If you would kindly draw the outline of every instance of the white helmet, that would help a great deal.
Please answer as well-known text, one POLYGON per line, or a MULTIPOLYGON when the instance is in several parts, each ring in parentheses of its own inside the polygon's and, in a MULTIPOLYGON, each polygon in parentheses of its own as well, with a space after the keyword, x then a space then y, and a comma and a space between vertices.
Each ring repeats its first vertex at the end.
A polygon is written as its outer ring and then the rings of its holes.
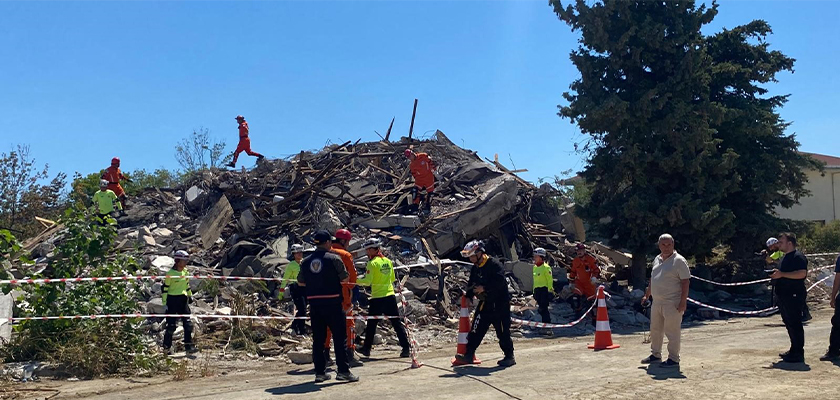
POLYGON ((766 247, 769 247, 778 243, 779 242, 776 238, 772 237, 770 237, 766 242, 766 247))
POLYGON ((301 244, 293 244, 291 247, 290 251, 292 254, 299 253, 303 253, 304 251, 304 246, 301 244))
POLYGON ((109 183, 109 181, 103 179, 101 180, 100 181, 100 188, 107 187, 109 183))
POLYGON ((484 247, 484 243, 480 240, 473 240, 466 244, 464 248, 461 252, 461 255, 466 258, 476 254, 476 252, 480 251, 484 252, 485 251, 484 247))
POLYGON ((183 250, 179 250, 174 252, 174 259, 177 260, 189 260, 190 256, 190 255, 187 251, 183 250))
POLYGON ((366 239, 363 245, 364 248, 367 249, 373 248, 377 248, 377 249, 382 247, 382 243, 380 239, 376 237, 371 237, 367 239, 366 239))
POLYGON ((547 253, 545 249, 543 248, 535 248, 534 251, 534 255, 536 256, 540 256, 544 258, 547 256, 547 253))

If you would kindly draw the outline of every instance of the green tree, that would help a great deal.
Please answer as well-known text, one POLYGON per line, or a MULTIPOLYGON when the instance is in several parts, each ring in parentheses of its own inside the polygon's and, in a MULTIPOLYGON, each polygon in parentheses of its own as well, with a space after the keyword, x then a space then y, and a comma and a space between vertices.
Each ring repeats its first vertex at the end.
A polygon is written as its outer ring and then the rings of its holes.
POLYGON ((175 153, 175 157, 184 172, 184 175, 190 175, 196 172, 207 169, 220 167, 232 158, 232 154, 224 156, 225 141, 211 138, 209 129, 203 127, 193 131, 191 135, 183 139, 176 144, 175 153))
POLYGON ((712 100, 724 108, 722 117, 712 122, 716 138, 720 140, 720 148, 729 150, 738 155, 735 165, 736 174, 742 178, 740 184, 721 201, 721 207, 732 211, 738 223, 732 225, 732 233, 727 242, 732 250, 732 256, 738 258, 751 254, 767 237, 785 229, 784 224, 773 212, 777 206, 789 208, 808 193, 804 187, 807 169, 821 169, 822 165, 805 154, 796 151, 799 145, 793 135, 784 135, 788 125, 777 112, 787 101, 788 95, 768 96, 763 84, 776 82, 778 72, 793 71, 794 60, 779 51, 770 51, 767 38, 773 31, 765 21, 758 20, 709 36, 706 40, 707 51, 713 62, 710 85, 712 100))
POLYGON ((720 119, 724 110, 710 99, 711 59, 706 52, 701 28, 715 17, 717 7, 696 6, 692 1, 659 2, 610 0, 588 4, 583 0, 564 7, 559 0, 551 0, 559 18, 581 34, 580 46, 571 52, 571 59, 582 76, 571 84, 572 91, 563 94, 569 105, 559 107, 559 115, 578 125, 591 139, 584 148, 590 157, 581 176, 592 185, 589 203, 580 209, 579 215, 595 223, 604 217, 610 217, 608 222, 596 225, 601 235, 632 251, 631 284, 636 288, 644 287, 647 258, 659 234, 668 232, 676 236, 679 250, 689 255, 708 252, 717 242, 730 236, 734 214, 719 203, 736 188, 741 178, 733 168, 738 154, 721 149, 710 121, 720 119))
POLYGON ((0 227, 14 231, 21 238, 26 238, 42 230, 43 226, 35 220, 36 216, 50 219, 60 215, 64 201, 64 188, 66 184, 66 175, 62 173, 57 174, 48 184, 40 183, 49 178, 48 165, 39 168, 27 145, 18 145, 7 153, 0 153, 0 227))
MULTIPOLYGON (((123 188, 128 196, 135 196, 143 190, 147 188, 173 188, 181 183, 182 178, 181 173, 170 171, 162 167, 150 173, 144 169, 140 169, 124 174, 132 179, 132 182, 123 182, 123 188)), ((101 171, 82 176, 79 172, 75 173, 71 188, 70 198, 75 203, 90 206, 92 197, 99 189, 99 185, 101 178, 101 171)))

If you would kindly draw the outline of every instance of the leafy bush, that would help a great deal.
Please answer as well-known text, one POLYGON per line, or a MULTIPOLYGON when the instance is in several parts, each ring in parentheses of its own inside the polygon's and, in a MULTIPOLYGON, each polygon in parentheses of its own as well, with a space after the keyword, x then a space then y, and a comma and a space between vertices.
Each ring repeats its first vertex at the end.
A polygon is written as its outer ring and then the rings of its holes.
MULTIPOLYGON (((12 343, 3 349, 3 355, 8 361, 39 360, 53 360, 65 366, 69 372, 86 377, 153 370, 163 366, 163 358, 151 351, 145 343, 137 319, 119 320, 70 320, 24 321, 14 327, 15 333, 12 343)), ((55 251, 56 258, 51 260, 45 272, 52 278, 68 278, 82 276, 117 276, 136 273, 139 265, 136 258, 131 254, 108 255, 117 233, 113 226, 87 222, 93 220, 82 208, 67 209, 61 221, 67 229, 55 251)), ((63 285, 53 284, 21 286, 24 293, 16 301, 16 314, 22 316, 44 316, 110 314, 127 314, 137 312, 137 283, 133 281, 85 282, 63 285)))
POLYGON ((803 235, 799 240, 799 244, 802 249, 808 253, 835 252, 840 251, 840 220, 836 220, 827 224, 814 227, 803 235))

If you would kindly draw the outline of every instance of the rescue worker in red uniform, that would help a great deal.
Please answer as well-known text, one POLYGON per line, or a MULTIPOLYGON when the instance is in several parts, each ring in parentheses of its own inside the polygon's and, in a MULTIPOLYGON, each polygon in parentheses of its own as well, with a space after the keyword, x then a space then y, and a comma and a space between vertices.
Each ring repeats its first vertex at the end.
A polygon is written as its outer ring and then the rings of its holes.
POLYGON ((431 202, 431 196, 434 191, 435 179, 434 172, 436 165, 427 153, 415 153, 410 149, 406 149, 404 155, 410 159, 410 170, 415 182, 415 186, 412 191, 413 199, 413 204, 416 210, 422 201, 426 212, 430 211, 431 202))
MULTIPOLYGON (((357 279, 357 273, 352 254, 346 250, 352 237, 351 231, 344 229, 340 229, 335 232, 335 241, 332 243, 331 252, 340 257, 348 273, 349 277, 348 282, 342 284, 342 307, 346 316, 353 316, 353 308, 352 295, 357 279)), ((347 357, 350 367, 359 367, 363 366, 363 362, 357 359, 355 352, 355 321, 352 319, 346 319, 346 341, 347 357)), ((328 364, 332 363, 329 355, 330 343, 332 335, 328 329, 325 347, 325 357, 328 364)))
POLYGON ((579 316, 585 302, 582 299, 593 299, 596 294, 596 288, 592 281, 593 278, 599 277, 601 272, 596 263, 596 259, 591 255, 586 253, 586 246, 580 242, 576 246, 576 256, 572 262, 572 268, 568 278, 573 282, 573 288, 572 305, 579 316))
POLYGON ((101 179, 108 181, 107 189, 114 192, 119 200, 122 209, 126 209, 126 195, 124 190, 120 184, 121 179, 131 183, 129 178, 122 174, 120 167, 120 160, 118 157, 114 157, 111 161, 111 166, 105 169, 101 175, 101 179))
POLYGON ((235 117, 239 125, 238 127, 239 133, 239 142, 234 154, 232 162, 227 165, 230 167, 235 167, 239 154, 244 151, 250 156, 257 156, 259 161, 265 157, 259 153, 252 151, 249 136, 249 128, 247 123, 242 115, 239 115, 235 117))

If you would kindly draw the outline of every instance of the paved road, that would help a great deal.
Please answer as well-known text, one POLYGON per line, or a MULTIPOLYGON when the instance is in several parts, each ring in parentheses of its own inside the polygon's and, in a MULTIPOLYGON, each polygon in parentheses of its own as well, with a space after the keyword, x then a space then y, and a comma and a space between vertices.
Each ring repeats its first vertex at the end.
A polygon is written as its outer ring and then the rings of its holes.
POLYGON ((683 330, 682 372, 640 366, 639 360, 648 354, 650 346, 642 343, 642 335, 614 335, 614 340, 621 345, 620 349, 597 352, 586 349, 587 338, 536 339, 517 343, 517 366, 506 369, 497 368, 495 363, 502 355, 496 344, 484 344, 478 354, 485 362, 481 366, 452 369, 449 365, 451 353, 421 353, 422 369, 410 369, 405 359, 385 358, 354 370, 363 380, 352 384, 330 382, 318 385, 312 383, 311 369, 302 370, 273 363, 260 364, 260 369, 235 372, 215 377, 195 378, 185 382, 173 382, 170 377, 125 380, 115 379, 81 382, 42 382, 38 387, 52 387, 62 391, 55 399, 83 398, 98 399, 275 399, 279 398, 334 399, 338 396, 354 399, 384 399, 427 398, 464 400, 511 399, 757 399, 838 398, 840 364, 820 362, 817 358, 825 351, 830 325, 830 308, 815 312, 815 320, 806 327, 806 365, 773 364, 779 351, 787 347, 787 336, 778 316, 713 322, 683 330))

